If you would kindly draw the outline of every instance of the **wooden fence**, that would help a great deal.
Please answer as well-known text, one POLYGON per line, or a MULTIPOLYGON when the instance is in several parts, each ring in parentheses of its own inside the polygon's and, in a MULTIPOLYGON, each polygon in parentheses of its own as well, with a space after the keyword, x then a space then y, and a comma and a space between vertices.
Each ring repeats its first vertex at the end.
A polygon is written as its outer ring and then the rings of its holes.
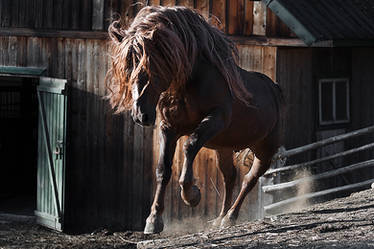
MULTIPOLYGON (((281 148, 275 157, 274 162, 270 170, 260 180, 261 185, 260 196, 263 209, 263 216, 281 212, 298 202, 305 202, 315 198, 320 198, 327 195, 360 188, 367 186, 374 182, 374 178, 366 179, 353 183, 313 192, 313 191, 295 195, 284 199, 280 198, 284 192, 291 192, 290 189, 299 187, 303 185, 307 185, 319 180, 328 180, 336 176, 374 166, 374 159, 366 160, 358 162, 327 171, 302 177, 298 179, 290 179, 282 183, 280 175, 289 172, 308 169, 313 165, 320 167, 321 163, 329 161, 366 150, 372 149, 374 146, 373 142, 361 146, 309 161, 286 166, 287 159, 293 156, 323 147, 332 144, 365 135, 374 133, 374 126, 370 126, 365 128, 325 139, 303 146, 288 150, 281 148)), ((298 192, 294 190, 293 193, 298 192)))

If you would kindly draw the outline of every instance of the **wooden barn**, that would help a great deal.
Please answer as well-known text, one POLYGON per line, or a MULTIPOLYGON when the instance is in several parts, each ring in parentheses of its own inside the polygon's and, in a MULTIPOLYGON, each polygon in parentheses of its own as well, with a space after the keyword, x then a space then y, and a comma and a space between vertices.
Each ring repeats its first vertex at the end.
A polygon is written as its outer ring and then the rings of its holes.
MULTIPOLYGON (((286 149, 296 147, 333 135, 364 127, 374 123, 374 61, 374 4, 368 0, 355 0, 342 3, 337 0, 296 1, 286 0, 267 0, 261 1, 239 0, 154 0, 148 1, 100 0, 0 0, 0 7, 0 190, 0 212, 24 214, 34 210, 39 223, 57 230, 71 230, 102 227, 112 227, 120 229, 142 230, 150 208, 154 188, 153 172, 158 151, 157 134, 154 130, 134 125, 129 113, 114 115, 105 99, 106 91, 104 79, 109 64, 107 27, 116 14, 134 16, 142 5, 184 5, 198 10, 228 34, 238 45, 240 66, 245 69, 264 73, 282 86, 287 103, 287 113, 284 128, 286 149)), ((178 179, 182 158, 183 137, 177 146, 173 168, 173 176, 167 190, 165 220, 171 222, 194 216, 210 219, 218 214, 221 202, 222 181, 216 167, 215 152, 203 148, 194 162, 196 183, 202 189, 202 200, 196 208, 187 207, 180 199, 178 179)), ((250 193, 242 210, 241 219, 254 219, 263 215, 258 200, 259 189, 250 193)), ((248 169, 248 163, 238 160, 236 167, 239 174, 237 186, 248 169)), ((365 157, 373 157, 374 153, 364 153, 365 157)), ((368 171, 367 177, 374 175, 373 171, 368 171)), ((348 147, 352 144, 339 144, 348 147)))

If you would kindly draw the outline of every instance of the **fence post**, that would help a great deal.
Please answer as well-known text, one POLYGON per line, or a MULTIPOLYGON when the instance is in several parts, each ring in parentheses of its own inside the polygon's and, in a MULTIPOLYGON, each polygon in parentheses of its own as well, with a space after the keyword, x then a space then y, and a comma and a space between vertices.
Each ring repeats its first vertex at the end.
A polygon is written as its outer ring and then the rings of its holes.
MULTIPOLYGON (((266 193, 263 191, 263 187, 276 184, 280 182, 280 175, 278 174, 272 174, 274 175, 269 175, 260 177, 259 182, 258 194, 259 200, 259 209, 258 207, 259 213, 259 219, 263 219, 264 217, 268 215, 265 210, 264 207, 273 203, 274 197, 272 193, 266 193)), ((286 162, 286 158, 282 158, 282 154, 285 150, 285 149, 282 145, 278 150, 278 152, 274 155, 270 169, 274 169, 283 167, 284 166, 286 162)))

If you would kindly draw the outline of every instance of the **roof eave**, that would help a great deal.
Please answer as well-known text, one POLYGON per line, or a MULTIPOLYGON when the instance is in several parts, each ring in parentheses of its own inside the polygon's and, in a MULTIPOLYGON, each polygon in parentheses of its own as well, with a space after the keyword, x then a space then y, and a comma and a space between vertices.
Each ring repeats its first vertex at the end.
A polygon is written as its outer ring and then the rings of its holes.
POLYGON ((263 0, 264 3, 265 1, 266 6, 270 8, 291 30, 301 39, 305 42, 305 44, 309 46, 313 44, 313 43, 317 41, 317 39, 292 13, 285 8, 281 2, 277 0, 263 0))

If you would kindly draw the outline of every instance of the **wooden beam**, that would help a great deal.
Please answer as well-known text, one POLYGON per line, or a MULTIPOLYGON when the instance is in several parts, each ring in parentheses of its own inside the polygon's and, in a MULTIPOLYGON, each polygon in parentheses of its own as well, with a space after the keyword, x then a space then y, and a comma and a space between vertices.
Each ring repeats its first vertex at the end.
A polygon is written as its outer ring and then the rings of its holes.
POLYGON ((84 39, 95 39, 104 40, 108 38, 108 36, 107 32, 99 31, 79 31, 57 30, 37 30, 25 28, 3 28, 1 29, 0 30, 0 37, 3 36, 11 36, 34 37, 40 37, 61 38, 84 39))
POLYGON ((270 38, 263 36, 230 36, 231 39, 239 45, 248 45, 269 46, 281 46, 300 47, 307 47, 305 43, 301 40, 296 38, 270 38))

